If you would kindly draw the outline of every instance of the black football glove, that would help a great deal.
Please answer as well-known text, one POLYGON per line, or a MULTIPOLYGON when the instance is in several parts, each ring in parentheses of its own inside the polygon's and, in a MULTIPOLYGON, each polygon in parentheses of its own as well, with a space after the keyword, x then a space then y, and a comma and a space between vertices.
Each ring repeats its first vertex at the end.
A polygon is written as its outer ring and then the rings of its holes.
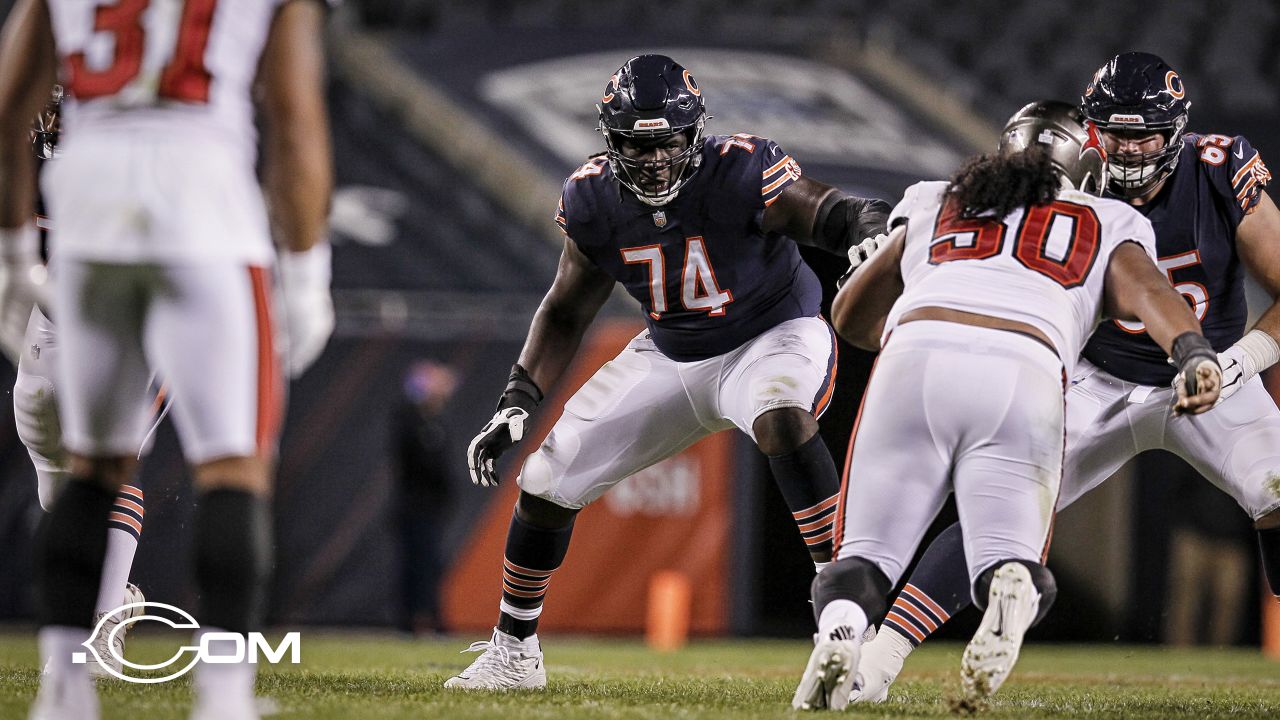
POLYGON ((496 486, 499 481, 493 463, 508 449, 523 439, 528 428, 528 421, 532 413, 543 398, 541 391, 522 367, 517 363, 512 369, 509 381, 493 417, 473 439, 468 448, 468 468, 472 482, 483 487, 496 486))

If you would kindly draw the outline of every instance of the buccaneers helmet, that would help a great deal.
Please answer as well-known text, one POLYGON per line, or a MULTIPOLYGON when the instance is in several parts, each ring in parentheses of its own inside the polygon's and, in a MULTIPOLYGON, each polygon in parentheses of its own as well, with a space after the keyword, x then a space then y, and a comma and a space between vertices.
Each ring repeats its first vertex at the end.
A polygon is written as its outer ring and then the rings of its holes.
POLYGON ((665 55, 641 55, 628 60, 610 79, 599 105, 599 129, 605 137, 608 158, 615 176, 643 202, 656 206, 670 202, 697 172, 701 159, 706 109, 698 84, 686 69, 665 55), (627 157, 621 151, 622 141, 657 146, 678 133, 685 134, 689 146, 676 155, 663 160, 647 161, 627 157), (645 187, 642 176, 669 171, 667 182, 662 187, 645 187))
POLYGON ((1097 129, 1077 108, 1065 102, 1055 101, 1041 101, 1028 104, 1010 118, 1001 134, 999 152, 1006 155, 1024 151, 1034 146, 1042 147, 1059 175, 1063 187, 1080 190, 1095 195, 1101 195, 1106 186, 1108 169, 1108 157, 1097 129))
POLYGON ((1141 52, 1128 52, 1116 56, 1098 70, 1081 97, 1081 109, 1086 117, 1106 132, 1134 131, 1159 132, 1165 137, 1165 145, 1157 150, 1139 153, 1113 153, 1111 160, 1110 190, 1120 197, 1136 197, 1146 193, 1175 170, 1182 147, 1182 136, 1186 127, 1191 104, 1180 76, 1158 56, 1141 52))

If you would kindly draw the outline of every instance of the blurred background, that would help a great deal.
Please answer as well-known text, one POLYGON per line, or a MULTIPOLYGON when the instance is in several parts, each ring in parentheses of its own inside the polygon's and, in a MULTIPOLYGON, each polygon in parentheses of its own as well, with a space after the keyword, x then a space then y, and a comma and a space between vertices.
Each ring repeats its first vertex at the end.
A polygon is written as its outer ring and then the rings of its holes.
MULTIPOLYGON (((1118 51, 1154 51, 1181 72, 1192 102, 1191 130, 1246 135, 1267 159, 1280 152, 1280 6, 1273 0, 1173 0, 1157 3, 897 0, 691 0, 684 2, 596 0, 348 0, 331 17, 330 100, 338 182, 332 214, 337 331, 322 359, 292 387, 275 500, 276 566, 271 623, 397 628, 409 632, 486 634, 496 617, 502 545, 515 496, 514 471, 524 452, 505 458, 505 483, 495 490, 470 485, 463 455, 471 436, 489 419, 537 304, 553 278, 561 241, 552 219, 563 178, 604 145, 595 128, 594 104, 613 70, 640 51, 669 53, 696 75, 713 116, 707 132, 760 134, 778 141, 814 178, 893 203, 915 180, 947 177, 968 154, 993 149, 1002 121, 1033 98, 1075 100, 1096 69, 1118 51)), ((762 457, 742 435, 724 434, 626 481, 584 513, 541 623, 547 632, 639 633, 644 627, 648 589, 657 574, 674 570, 690 582, 693 633, 806 637, 813 625, 807 599, 812 566, 762 457)), ((1150 454, 1059 517, 1051 561, 1062 588, 1055 610, 1035 634, 1042 639, 1257 644, 1261 590, 1250 525, 1234 504, 1174 457, 1150 454)), ((192 497, 172 428, 164 426, 142 473, 148 513, 133 577, 151 599, 193 608, 189 553, 192 497)), ((33 469, 14 432, 11 402, 0 406, 0 621, 29 619, 30 543, 39 515, 33 469)), ((565 397, 641 327, 636 304, 619 296, 606 307, 568 380, 541 414, 537 436, 547 431, 565 397)), ((843 346, 836 397, 822 422, 825 439, 840 463, 872 357, 843 346)), ((830 288, 846 261, 806 249, 806 257, 830 288)), ((957 637, 972 632, 977 616, 960 616, 946 631, 957 637)), ((2 366, 0 387, 12 387, 13 369, 2 366)))

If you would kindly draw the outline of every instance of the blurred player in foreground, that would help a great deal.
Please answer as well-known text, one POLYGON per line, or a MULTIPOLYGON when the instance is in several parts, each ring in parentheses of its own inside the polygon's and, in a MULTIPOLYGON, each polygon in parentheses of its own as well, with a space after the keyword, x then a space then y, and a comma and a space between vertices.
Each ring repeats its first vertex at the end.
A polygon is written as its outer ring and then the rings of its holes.
MULTIPOLYGON (((3 334, 13 328, 0 324, 0 347, 17 359, 17 375, 13 391, 14 414, 17 433, 29 453, 36 471, 39 503, 48 512, 70 476, 70 458, 64 445, 57 405, 56 359, 59 349, 55 327, 39 307, 33 306, 24 336, 8 337, 3 334)), ((145 513, 143 492, 135 483, 121 486, 110 515, 102 577, 95 608, 94 623, 105 617, 102 631, 94 636, 95 648, 103 661, 120 671, 128 625, 112 635, 114 628, 133 613, 113 613, 118 607, 145 600, 141 590, 129 581, 129 575, 142 531, 145 513)), ((55 86, 45 107, 37 116, 32 128, 32 148, 39 163, 55 158, 60 130, 60 113, 64 92, 62 86, 55 86)), ((37 214, 36 225, 43 239, 49 224, 48 218, 37 214)), ((105 677, 111 676, 99 663, 89 665, 90 675, 105 677)), ((157 425, 163 414, 163 398, 157 398, 157 425)), ((48 258, 47 242, 42 242, 42 254, 48 258)))
MULTIPOLYGON (((1111 159, 1108 193, 1127 202, 1153 223, 1159 267, 1192 307, 1219 356, 1225 380, 1217 409, 1208 414, 1170 418, 1163 410, 1173 391, 1169 385, 1175 372, 1141 323, 1103 322, 1085 347, 1068 395, 1066 454, 1059 511, 1104 481, 1138 453, 1159 447, 1176 453, 1234 499, 1255 523, 1265 573, 1272 593, 1280 596, 1280 433, 1280 411, 1257 375, 1280 360, 1280 306, 1272 304, 1247 334, 1244 280, 1246 269, 1273 298, 1280 297, 1280 213, 1263 188, 1271 177, 1259 154, 1243 136, 1185 134, 1190 105, 1180 76, 1158 56, 1134 51, 1116 56, 1101 68, 1083 93, 1081 109, 1099 128, 1111 159)), ((855 700, 883 702, 907 655, 950 617, 969 605, 970 598, 964 574, 964 543, 959 525, 953 525, 931 544, 864 655, 855 700)))
MULTIPOLYGON (((256 146, 250 86, 260 81, 266 123, 264 177, 272 227, 278 235, 288 321, 295 369, 332 325, 324 219, 332 180, 323 93, 322 5, 311 0, 184 2, 142 19, 147 3, 97 4, 69 0, 21 0, 6 22, 0 52, 0 254, 5 258, 0 323, 25 322, 41 292, 29 272, 40 264, 31 219, 35 189, 26 125, 43 104, 58 67, 66 90, 59 160, 43 168, 42 181, 53 227, 53 312, 62 346, 57 369, 64 442, 71 455, 70 477, 37 536, 35 567, 40 653, 46 669, 31 717, 95 719, 100 711, 87 668, 71 660, 88 635, 104 558, 109 516, 119 488, 133 477, 152 413, 148 379, 158 371, 179 400, 174 407, 177 429, 199 493, 194 541, 201 630, 244 634, 259 629, 270 556, 268 500, 284 387, 275 345, 269 277, 275 259, 266 207, 254 173, 256 146)), ((201 664, 196 670, 194 718, 256 718, 253 665, 243 662, 201 664)), ((217 642, 210 649, 216 656, 235 653, 217 642)))
POLYGON ((518 479, 521 491, 506 544, 499 621, 491 640, 471 646, 483 654, 445 686, 464 689, 523 689, 543 687, 547 682, 536 627, 550 579, 566 555, 576 513, 623 479, 677 453, 707 435, 735 427, 748 434, 764 454, 819 570, 829 561, 838 479, 832 456, 816 430, 835 383, 835 337, 818 313, 822 293, 816 276, 800 258, 796 241, 844 254, 883 230, 889 205, 848 195, 801 175, 800 166, 772 141, 751 135, 703 136, 706 113, 702 91, 688 70, 663 55, 642 55, 627 62, 608 82, 598 108, 607 150, 567 178, 556 220, 567 236, 556 279, 538 310, 495 416, 471 443, 468 460, 473 482, 495 485, 494 459, 523 437, 543 394, 559 380, 594 316, 619 281, 642 305, 648 327, 574 394, 541 448, 526 460, 518 479))
POLYGON ((975 706, 997 690, 1011 671, 1026 631, 1047 613, 1057 589, 1044 561, 1062 469, 1065 379, 1073 373, 1080 350, 1102 316, 1145 322, 1151 337, 1173 357, 1180 374, 1174 413, 1203 413, 1218 399, 1221 377, 1216 356, 1190 309, 1157 268, 1151 223, 1124 203, 1099 198, 1107 176, 1107 155, 1096 129, 1067 103, 1041 102, 1025 106, 1005 125, 997 153, 970 160, 950 182, 923 182, 909 188, 889 219, 890 239, 843 287, 832 308, 837 331, 856 346, 882 349, 856 421, 842 486, 835 561, 812 584, 818 641, 793 699, 795 709, 845 709, 853 687, 864 630, 884 612, 888 596, 949 493, 954 491, 965 536, 968 577, 976 603, 986 610, 981 625, 964 653, 961 678, 966 701, 975 706))

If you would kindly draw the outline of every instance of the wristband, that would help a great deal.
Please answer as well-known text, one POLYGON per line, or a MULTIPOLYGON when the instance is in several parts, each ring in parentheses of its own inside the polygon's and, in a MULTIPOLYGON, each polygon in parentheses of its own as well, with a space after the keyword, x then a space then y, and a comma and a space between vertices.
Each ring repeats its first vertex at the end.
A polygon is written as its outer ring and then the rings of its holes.
POLYGON ((498 406, 499 411, 511 407, 517 407, 531 413, 543 399, 543 393, 523 367, 517 363, 513 366, 509 376, 509 380, 498 406))
POLYGON ((1235 344, 1252 362, 1252 369, 1254 373, 1260 372, 1280 362, 1280 344, 1269 334, 1262 330, 1254 329, 1248 333, 1235 344))
POLYGON ((1189 331, 1176 337, 1172 344, 1172 357, 1175 367, 1183 369, 1187 361, 1196 356, 1206 356, 1216 361, 1217 355, 1208 340, 1200 333, 1189 331))

